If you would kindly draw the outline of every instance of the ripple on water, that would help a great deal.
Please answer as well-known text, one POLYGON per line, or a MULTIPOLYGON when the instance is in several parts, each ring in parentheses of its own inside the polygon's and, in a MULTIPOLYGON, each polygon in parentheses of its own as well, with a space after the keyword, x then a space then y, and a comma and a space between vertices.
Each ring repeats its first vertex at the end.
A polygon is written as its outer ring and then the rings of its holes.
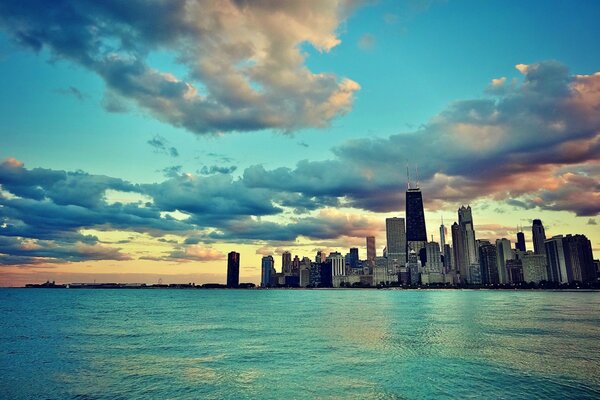
POLYGON ((346 399, 350 398, 401 399, 444 397, 449 398, 600 398, 600 293, 509 292, 495 291, 194 291, 59 290, 54 291, 1 289, 0 310, 4 315, 0 335, 0 398, 103 399, 179 398, 183 399, 298 398, 346 399))

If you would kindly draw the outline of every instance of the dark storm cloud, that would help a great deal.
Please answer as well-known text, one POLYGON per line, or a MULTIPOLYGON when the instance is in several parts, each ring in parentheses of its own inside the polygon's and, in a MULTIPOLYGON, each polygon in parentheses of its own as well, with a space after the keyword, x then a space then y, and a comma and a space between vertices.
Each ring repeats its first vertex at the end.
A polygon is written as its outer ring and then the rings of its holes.
POLYGON ((0 26, 22 45, 37 52, 46 47, 55 59, 67 59, 96 73, 104 80, 109 95, 103 100, 107 110, 121 112, 118 97, 131 100, 161 120, 200 134, 233 131, 249 131, 272 128, 287 131, 300 128, 326 126, 331 119, 350 110, 355 92, 360 88, 357 83, 331 74, 313 73, 305 66, 300 44, 309 43, 319 51, 328 51, 340 43, 335 34, 338 26, 359 2, 310 0, 296 3, 264 1, 243 2, 227 1, 205 1, 137 0, 123 1, 57 0, 50 3, 39 0, 6 0, 0 3, 0 26), (168 71, 159 71, 149 64, 149 55, 157 50, 166 52, 187 69, 188 82, 174 76, 168 71))

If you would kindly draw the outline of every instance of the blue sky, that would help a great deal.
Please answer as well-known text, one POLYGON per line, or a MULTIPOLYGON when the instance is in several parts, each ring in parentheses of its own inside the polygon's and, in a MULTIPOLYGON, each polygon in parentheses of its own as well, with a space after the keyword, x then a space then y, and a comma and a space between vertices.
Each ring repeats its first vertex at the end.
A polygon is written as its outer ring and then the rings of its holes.
MULTIPOLYGON (((471 110, 484 110, 489 99, 507 105, 498 109, 508 114, 512 102, 527 108, 539 99, 525 94, 525 88, 536 86, 536 95, 554 95, 547 87, 564 78, 571 89, 576 75, 591 76, 580 84, 595 88, 594 72, 600 71, 600 52, 596 51, 600 35, 600 7, 597 2, 537 1, 378 1, 351 7, 343 1, 336 6, 308 2, 271 12, 259 2, 245 10, 263 21, 264 32, 248 21, 245 36, 226 24, 211 31, 211 14, 183 17, 174 6, 164 10, 164 37, 145 29, 142 22, 150 16, 160 22, 159 2, 97 5, 81 1, 75 7, 92 21, 77 23, 65 18, 68 2, 55 4, 47 19, 34 2, 6 2, 0 9, 0 119, 2 123, 0 157, 17 159, 28 170, 38 167, 58 171, 78 171, 121 179, 132 184, 161 184, 175 177, 165 175, 165 168, 178 167, 176 174, 189 173, 203 179, 202 167, 231 168, 230 179, 244 178, 260 164, 265 172, 259 179, 291 179, 296 188, 254 181, 259 190, 275 190, 314 198, 309 210, 279 203, 286 215, 313 217, 332 207, 343 210, 346 221, 356 215, 377 220, 394 211, 390 204, 399 199, 397 211, 402 213, 403 173, 390 171, 409 162, 423 167, 424 189, 431 188, 432 227, 443 212, 451 219, 461 202, 483 202, 486 209, 506 209, 512 214, 506 226, 542 215, 564 221, 566 228, 593 236, 593 246, 600 247, 598 229, 587 221, 595 220, 599 208, 586 204, 568 206, 576 176, 598 181, 598 158, 593 155, 597 122, 592 116, 584 127, 566 122, 577 134, 537 139, 528 121, 504 128, 513 133, 505 139, 528 146, 558 145, 588 146, 588 151, 552 164, 547 160, 557 154, 537 155, 529 168, 539 174, 540 189, 524 183, 518 191, 500 185, 479 191, 473 189, 481 179, 527 180, 510 168, 498 168, 486 175, 467 172, 471 159, 483 157, 471 165, 500 164, 508 155, 494 149, 472 150, 462 167, 449 157, 414 150, 404 141, 388 162, 373 167, 366 157, 377 158, 376 147, 388 148, 399 143, 393 134, 406 133, 406 140, 424 148, 424 136, 444 143, 443 132, 462 117, 466 101, 479 101, 471 110), (221 115, 238 113, 235 104, 250 104, 243 93, 233 100, 225 93, 229 83, 202 62, 219 58, 268 65, 251 84, 269 94, 234 128, 223 118, 212 125, 204 123, 184 101, 167 92, 162 107, 141 93, 151 79, 180 91, 184 81, 219 98, 215 107, 223 107, 221 115), (357 189, 344 184, 327 192, 298 183, 313 171, 355 165, 357 171, 376 174, 380 180, 356 180, 357 189), (107 67, 111 53, 103 49, 123 40, 122 48, 114 51, 122 61, 132 57, 162 75, 140 75, 137 88, 107 67), (98 35, 102 43, 96 49, 72 39, 101 21, 107 24, 98 35), (468 187, 463 196, 452 196, 440 185, 440 173, 468 187), (340 103, 325 101, 323 95, 338 93, 345 78, 357 84, 340 103), (254 45, 254 58, 245 59, 242 50, 223 50, 223 44, 244 46, 248 41, 254 45), (198 24, 210 40, 201 39, 197 48, 184 41, 193 38, 198 24), (278 72, 291 74, 294 85, 280 85, 274 78, 278 72), (492 79, 506 77, 501 92, 490 90, 492 79), (264 54, 255 50, 265 43, 282 53, 264 54), (300 111, 296 114, 279 106, 287 99, 300 111), (290 16, 287 27, 275 17, 278 12, 290 16), (108 112, 107 102, 123 107, 119 112, 108 112), (367 189, 382 194, 377 200, 364 195, 367 189), (293 56, 303 55, 305 59, 296 65, 293 56), (534 66, 520 71, 514 67, 519 64, 534 66), (370 147, 372 152, 357 153, 357 149, 370 147), (290 175, 281 174, 281 167, 290 168, 290 175), (164 148, 148 144, 155 138, 164 148), (169 155, 169 148, 176 148, 178 156, 169 155), (189 122, 199 128, 182 127, 189 122), (127 44, 134 36, 139 43, 127 44), (296 167, 301 160, 309 164, 296 167)), ((284 240, 272 244, 267 237, 254 236, 243 244, 273 250, 286 245, 284 240)), ((186 251, 183 239, 198 230, 224 227, 196 224, 178 238, 177 249, 186 251)), ((325 244, 344 247, 360 236, 341 234, 325 244)), ((311 248, 324 244, 304 231, 298 239, 311 248)), ((496 122, 470 126, 490 141, 488 128, 496 122)), ((584 195, 592 204, 599 191, 592 186, 584 195)), ((498 217, 481 209, 481 216, 490 225, 498 217)), ((181 205, 171 207, 190 217, 196 214, 181 205)), ((97 225, 79 227, 90 230, 103 241, 97 225)), ((551 124, 552 114, 531 111, 551 124)), ((195 244, 211 248, 218 245, 206 239, 195 244)), ((329 177, 316 178, 317 185, 327 185, 329 177)), ((250 210, 239 217, 260 218, 250 210)), ((127 229, 118 228, 111 234, 124 236, 127 229)), ((231 231, 225 234, 228 240, 239 241, 231 231)), ((48 245, 60 247, 61 241, 55 238, 48 245)), ((135 195, 154 196, 149 189, 135 195)), ((526 169, 521 159, 510 161, 526 169)), ((140 260, 132 249, 130 259, 140 260)))

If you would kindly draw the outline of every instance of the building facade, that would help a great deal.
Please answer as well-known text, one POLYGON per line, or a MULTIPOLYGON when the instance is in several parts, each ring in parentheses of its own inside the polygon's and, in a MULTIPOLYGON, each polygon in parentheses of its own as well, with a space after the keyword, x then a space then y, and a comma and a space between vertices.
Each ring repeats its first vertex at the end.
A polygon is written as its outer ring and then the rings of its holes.
POLYGON ((239 274, 240 258, 240 254, 233 251, 228 253, 227 272, 227 288, 237 288, 239 285, 239 274))

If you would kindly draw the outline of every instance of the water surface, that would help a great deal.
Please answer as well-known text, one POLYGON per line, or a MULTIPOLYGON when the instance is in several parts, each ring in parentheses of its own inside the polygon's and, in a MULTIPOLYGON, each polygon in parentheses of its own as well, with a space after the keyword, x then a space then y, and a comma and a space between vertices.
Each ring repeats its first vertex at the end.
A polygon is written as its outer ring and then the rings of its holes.
POLYGON ((600 293, 578 292, 430 290, 410 291, 342 290, 122 290, 0 289, 0 399, 118 399, 363 398, 392 399, 433 398, 487 398, 526 399, 600 398, 600 293))

